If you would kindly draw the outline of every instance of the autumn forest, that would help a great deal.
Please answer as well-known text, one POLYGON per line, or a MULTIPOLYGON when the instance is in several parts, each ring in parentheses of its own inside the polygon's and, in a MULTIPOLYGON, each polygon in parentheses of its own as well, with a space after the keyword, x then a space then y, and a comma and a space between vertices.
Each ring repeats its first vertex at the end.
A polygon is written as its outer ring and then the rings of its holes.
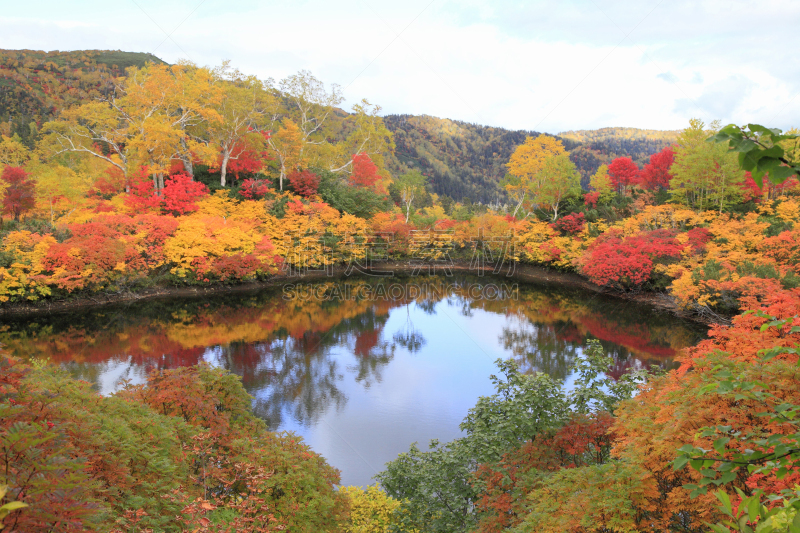
MULTIPOLYGON (((679 132, 618 127, 547 134, 485 126, 424 115, 385 115, 374 101, 345 102, 340 87, 305 70, 279 80, 257 78, 229 62, 207 68, 187 61, 170 65, 152 55, 114 51, 50 52, 0 49, 0 314, 10 322, 0 325, 0 527, 9 532, 303 531, 386 532, 800 532, 800 131, 689 120, 679 132), (549 345, 572 346, 569 361, 555 372, 531 362, 530 347, 510 335, 504 340, 514 357, 496 360, 493 390, 462 415, 459 439, 415 444, 382 467, 370 486, 342 486, 339 471, 294 433, 273 431, 268 417, 249 391, 257 381, 274 380, 251 349, 238 363, 236 372, 203 361, 205 347, 286 337, 320 346, 327 332, 351 325, 359 375, 373 375, 388 359, 374 355, 389 310, 413 304, 428 310, 450 298, 470 308, 535 323, 549 345), (26 317, 148 297, 278 288, 302 275, 330 292, 337 278, 389 264, 414 275, 453 268, 494 279, 556 278, 581 293, 568 298, 523 287, 520 300, 500 305, 458 291, 432 299, 416 294, 391 303, 295 304, 263 295, 223 304, 192 304, 131 318, 125 328, 88 326, 76 314, 62 330, 26 317), (149 372, 107 394, 67 372, 67 364, 108 360, 111 353, 129 356, 149 372), (591 294, 652 307, 703 328, 702 340, 644 313, 640 323, 613 321, 591 294)), ((413 334, 394 343, 413 353, 413 334)), ((302 380, 297 379, 284 397, 298 397, 302 380)), ((297 353, 308 362, 316 352, 305 345, 297 353)))

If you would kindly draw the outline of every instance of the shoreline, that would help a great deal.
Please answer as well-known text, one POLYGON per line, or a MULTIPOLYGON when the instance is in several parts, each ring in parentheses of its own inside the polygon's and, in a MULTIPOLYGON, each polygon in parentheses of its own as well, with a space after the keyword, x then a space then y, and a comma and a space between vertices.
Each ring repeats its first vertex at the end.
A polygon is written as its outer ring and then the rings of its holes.
MULTIPOLYGON (((277 275, 265 281, 246 282, 233 285, 217 284, 206 286, 174 287, 154 287, 135 292, 115 293, 100 292, 93 296, 84 296, 65 300, 17 303, 0 307, 0 318, 20 318, 62 313, 74 310, 89 310, 117 304, 135 303, 148 300, 178 298, 193 298, 205 296, 255 292, 301 281, 317 281, 327 279, 341 279, 366 275, 360 272, 346 274, 347 266, 337 265, 327 274, 322 271, 293 275, 277 275)), ((492 273, 492 267, 472 268, 468 262, 454 262, 449 268, 455 273, 478 275, 481 269, 486 276, 530 283, 549 284, 580 289, 646 305, 672 314, 680 318, 707 325, 718 322, 695 313, 688 312, 676 305, 673 299, 664 293, 647 292, 623 293, 608 290, 593 284, 576 273, 561 272, 534 265, 517 264, 512 276, 492 273)), ((367 272, 392 271, 393 275, 425 276, 429 273, 427 268, 403 260, 376 262, 367 272)), ((434 273, 439 274, 445 269, 437 264, 434 273)))

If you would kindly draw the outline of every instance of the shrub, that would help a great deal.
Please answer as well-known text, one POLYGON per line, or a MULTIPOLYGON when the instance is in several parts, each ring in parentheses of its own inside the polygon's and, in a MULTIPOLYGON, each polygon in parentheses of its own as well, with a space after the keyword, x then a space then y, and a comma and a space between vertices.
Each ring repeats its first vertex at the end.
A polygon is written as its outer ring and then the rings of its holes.
POLYGON ((320 179, 318 175, 308 170, 302 171, 294 171, 288 175, 288 180, 293 191, 302 196, 307 198, 315 195, 319 187, 320 179))
POLYGON ((10 526, 10 530, 36 533, 48 531, 249 531, 260 532, 286 530, 303 532, 338 531, 346 518, 347 499, 334 490, 339 474, 296 436, 272 434, 250 411, 252 398, 245 392, 238 376, 206 365, 151 373, 145 385, 128 387, 112 397, 102 397, 85 382, 74 380, 60 369, 43 366, 33 369, 0 353, 0 485, 10 485, 7 497, 30 505, 4 518, 0 526, 10 526))
POLYGON ((595 284, 626 290, 637 288, 650 280, 653 271, 654 261, 663 261, 681 257, 681 247, 674 238, 674 232, 661 229, 623 238, 618 231, 609 231, 599 237, 588 249, 583 259, 582 273, 588 277, 595 284))
POLYGON ((271 184, 269 181, 260 179, 254 179, 248 178, 243 181, 240 190, 241 195, 246 198, 251 200, 262 199, 268 194, 271 188, 271 184))
POLYGON ((572 213, 557 220, 553 225, 554 229, 566 235, 574 235, 581 232, 583 230, 585 223, 585 218, 583 213, 572 213))
POLYGON ((196 202, 204 197, 208 195, 208 189, 204 184, 193 180, 187 173, 178 173, 173 175, 165 181, 165 185, 162 193, 163 211, 174 215, 181 215, 192 212, 197 210, 196 202))
POLYGON ((350 519, 343 529, 347 533, 384 533, 390 531, 391 526, 395 524, 394 514, 400 506, 401 502, 390 497, 377 486, 373 485, 364 490, 360 487, 341 487, 338 491, 349 499, 350 509, 350 519))

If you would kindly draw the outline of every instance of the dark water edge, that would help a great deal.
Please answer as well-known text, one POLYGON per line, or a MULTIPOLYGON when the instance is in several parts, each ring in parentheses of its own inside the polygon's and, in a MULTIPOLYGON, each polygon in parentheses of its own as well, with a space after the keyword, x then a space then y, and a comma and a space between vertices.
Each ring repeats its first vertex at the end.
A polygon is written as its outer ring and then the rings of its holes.
MULTIPOLYGON (((30 317, 96 309, 121 305, 130 305, 144 301, 164 299, 175 300, 212 297, 216 295, 239 294, 254 294, 289 283, 340 280, 360 277, 348 275, 348 266, 336 265, 327 273, 316 271, 292 275, 275 275, 268 280, 229 284, 219 283, 201 286, 155 286, 134 291, 104 292, 77 295, 63 300, 44 300, 36 302, 20 302, 0 304, 0 318, 7 319, 30 317)), ((551 285, 567 288, 579 288, 585 291, 602 293, 610 297, 636 302, 669 312, 682 319, 708 325, 718 322, 728 323, 730 317, 703 315, 681 308, 667 293, 642 291, 623 293, 595 285, 576 273, 563 272, 535 265, 518 264, 512 275, 502 277, 519 282, 551 285)), ((397 277, 415 277, 418 270, 419 266, 407 261, 390 261, 373 264, 371 271, 378 272, 392 271, 397 277)), ((456 262, 450 269, 457 275, 492 276, 491 268, 478 267, 462 262, 456 262)))

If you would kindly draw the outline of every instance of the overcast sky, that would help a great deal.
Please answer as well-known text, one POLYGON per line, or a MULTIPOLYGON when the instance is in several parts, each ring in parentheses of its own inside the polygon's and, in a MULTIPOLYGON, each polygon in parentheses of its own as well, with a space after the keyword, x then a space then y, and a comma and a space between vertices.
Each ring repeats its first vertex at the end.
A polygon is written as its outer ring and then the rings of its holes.
POLYGON ((153 53, 170 63, 185 57, 201 65, 216 65, 226 58, 245 72, 278 79, 306 68, 325 83, 339 83, 346 98, 345 109, 365 97, 383 107, 383 113, 425 114, 502 127, 550 132, 616 126, 679 130, 693 117, 739 123, 756 122, 783 129, 800 126, 800 61, 797 57, 800 0, 665 0, 613 1, 407 0, 399 1, 351 0, 118 0, 114 2, 87 0, 3 0, 0 9, 0 48, 48 50, 115 49, 153 53))

